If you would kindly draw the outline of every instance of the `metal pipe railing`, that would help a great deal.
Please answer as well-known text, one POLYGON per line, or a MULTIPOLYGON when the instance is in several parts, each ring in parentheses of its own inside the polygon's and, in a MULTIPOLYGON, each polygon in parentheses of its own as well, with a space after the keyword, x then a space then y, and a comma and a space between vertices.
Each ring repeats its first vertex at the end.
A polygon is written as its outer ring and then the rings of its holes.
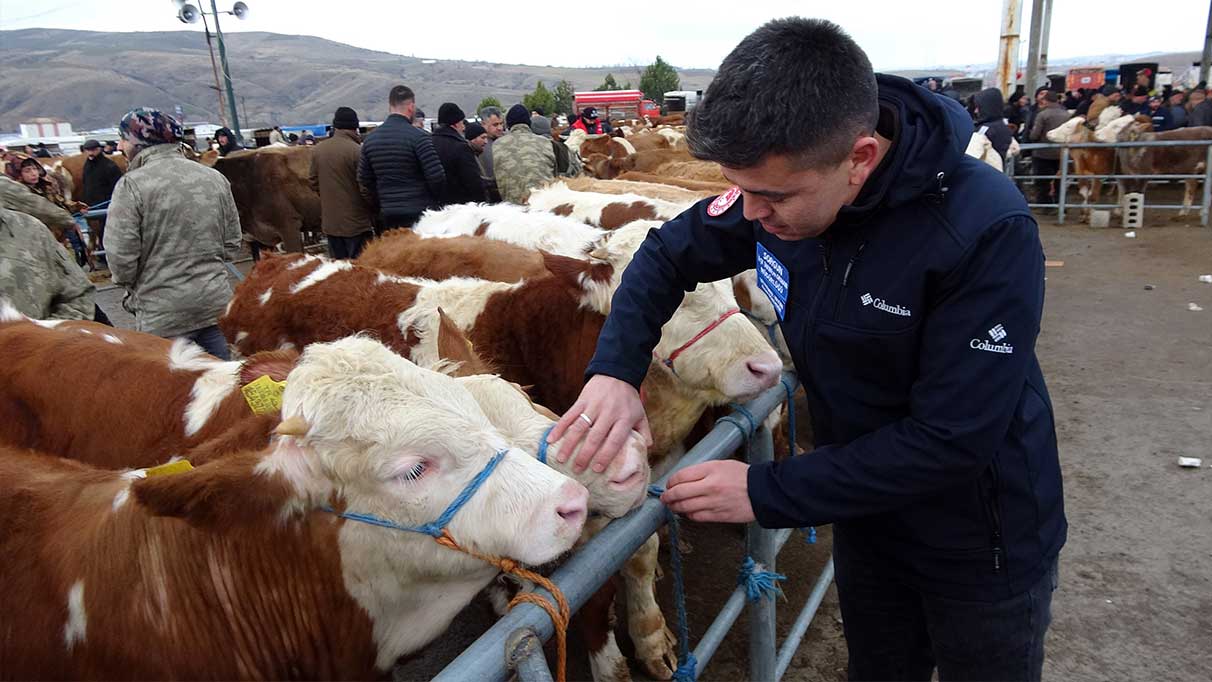
MULTIPOLYGON (((774 680, 777 657, 776 626, 777 603, 775 598, 763 599, 749 603, 748 611, 749 631, 748 645, 749 661, 749 680, 774 680)), ((756 521, 749 524, 746 531, 746 543, 749 555, 762 570, 776 572, 777 549, 775 545, 774 532, 763 528, 756 521)), ((773 436, 769 429, 762 426, 749 441, 748 460, 751 464, 760 464, 773 461, 773 436)))
POLYGON ((779 651, 775 680, 781 680, 790 664, 798 647, 822 602, 829 585, 833 582, 834 570, 833 558, 830 558, 818 579, 803 609, 797 618, 779 651))
MULTIPOLYGON (((1143 181, 1146 185, 1166 181, 1189 180, 1202 180, 1204 184, 1203 196, 1200 204, 1200 224, 1207 228, 1212 210, 1212 140, 1164 140, 1160 141, 1129 141, 1106 143, 1028 143, 1019 145, 1023 151, 1057 149, 1061 152, 1058 175, 1015 175, 1013 162, 1005 164, 1005 174, 1013 180, 1024 182, 1055 179, 1059 181, 1056 203, 1027 203, 1030 208, 1055 208, 1057 212, 1057 222, 1064 225, 1067 209, 1077 207, 1084 209, 1120 208, 1120 204, 1091 204, 1087 203, 1071 205, 1068 201, 1068 185, 1074 180, 1132 180, 1143 181), (1069 169, 1070 149, 1109 149, 1163 147, 1201 147, 1206 147, 1205 170, 1204 174, 1149 174, 1145 175, 1115 174, 1089 175, 1071 173, 1069 169)), ((1191 207, 1180 204, 1154 204, 1144 203, 1143 209, 1185 210, 1191 207)))
MULTIPOLYGON (((550 578, 563 593, 573 611, 578 610, 597 589, 622 567, 643 542, 666 521, 665 509, 658 499, 651 498, 627 515, 612 522, 574 553, 550 578)), ((522 638, 531 634, 544 641, 553 634, 553 625, 545 612, 534 604, 524 603, 515 607, 444 668, 434 679, 439 682, 460 682, 469 679, 503 682, 511 673, 507 653, 515 650, 522 638)), ((719 423, 656 484, 664 486, 673 473, 694 464, 726 458, 745 443, 745 436, 735 424, 719 423)), ((751 548, 754 558, 773 570, 774 555, 790 535, 790 531, 749 528, 749 534, 755 543, 751 548)), ((769 619, 758 636, 761 653, 759 665, 768 667, 768 676, 749 675, 751 679, 772 679, 777 663, 777 651, 774 647, 774 609, 755 609, 755 613, 769 619)), ((783 386, 778 386, 765 392, 743 407, 756 419, 762 421, 787 398, 783 386)), ((768 429, 763 426, 752 436, 757 457, 773 456, 772 440, 768 429)), ((708 632, 720 640, 732 623, 722 624, 719 617, 708 632)), ((742 595, 733 609, 732 622, 746 603, 742 595)), ((525 674, 531 679, 541 679, 541 673, 529 667, 525 674)), ((701 664, 700 671, 718 644, 717 640, 701 664)), ((726 609, 738 598, 735 591, 728 601, 726 609)), ((545 590, 536 589, 539 595, 551 597, 545 590)), ((785 377, 794 382, 794 376, 789 374, 785 377)))

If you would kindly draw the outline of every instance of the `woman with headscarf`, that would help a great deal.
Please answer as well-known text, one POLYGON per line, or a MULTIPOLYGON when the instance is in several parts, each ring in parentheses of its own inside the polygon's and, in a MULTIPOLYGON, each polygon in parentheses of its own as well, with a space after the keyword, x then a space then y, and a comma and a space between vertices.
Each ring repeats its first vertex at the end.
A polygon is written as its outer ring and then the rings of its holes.
POLYGON ((185 158, 181 152, 182 128, 174 118, 155 109, 135 109, 120 120, 120 148, 129 160, 127 172, 114 188, 104 241, 114 284, 126 287, 125 309, 134 314, 137 330, 168 338, 187 337, 218 358, 229 358, 226 341, 215 323, 232 296, 224 261, 236 257, 240 244, 240 223, 228 181, 217 171, 185 158))
MULTIPOLYGON (((46 169, 37 158, 14 152, 8 152, 4 156, 6 174, 31 192, 45 199, 71 216, 81 210, 82 204, 67 201, 57 180, 49 175, 46 169)), ((73 220, 57 220, 46 223, 58 241, 73 252, 78 265, 83 266, 91 262, 91 254, 87 251, 79 225, 73 220)))
POLYGON ((215 141, 218 146, 218 151, 220 156, 225 156, 232 152, 240 150, 241 147, 230 129, 224 127, 217 130, 214 137, 215 141))

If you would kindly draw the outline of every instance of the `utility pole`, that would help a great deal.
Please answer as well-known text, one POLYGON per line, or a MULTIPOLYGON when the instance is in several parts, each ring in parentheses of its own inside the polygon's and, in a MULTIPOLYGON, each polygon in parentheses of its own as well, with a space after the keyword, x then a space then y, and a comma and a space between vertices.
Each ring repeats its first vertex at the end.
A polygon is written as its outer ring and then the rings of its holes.
POLYGON ((221 61, 227 100, 228 112, 230 118, 232 131, 237 141, 241 141, 240 123, 235 100, 229 66, 226 54, 223 36, 220 26, 216 0, 211 0, 212 11, 216 25, 216 35, 218 43, 220 60, 221 61))
POLYGON ((1051 84, 1048 78, 1048 50, 1050 35, 1051 13, 1053 0, 1044 0, 1042 36, 1041 37, 1039 53, 1039 70, 1038 81, 1051 84))
POLYGON ((1043 31, 1043 21, 1045 0, 1032 0, 1032 9, 1028 53, 1028 60, 1024 78, 1024 91, 1030 95, 1041 84, 1038 79, 1040 50, 1040 43, 1043 31))
POLYGON ((205 34, 215 82, 215 88, 219 101, 219 110, 221 122, 224 127, 228 127, 228 122, 224 99, 223 89, 220 82, 218 69, 213 46, 211 33, 208 26, 205 13, 200 12, 203 20, 205 34))
POLYGON ((1021 17, 1022 9, 1021 0, 1004 0, 1003 8, 1001 16, 1001 27, 999 56, 996 69, 995 86, 1002 90, 1004 96, 1008 99, 1014 90, 1017 77, 1017 71, 1019 50, 1021 17))

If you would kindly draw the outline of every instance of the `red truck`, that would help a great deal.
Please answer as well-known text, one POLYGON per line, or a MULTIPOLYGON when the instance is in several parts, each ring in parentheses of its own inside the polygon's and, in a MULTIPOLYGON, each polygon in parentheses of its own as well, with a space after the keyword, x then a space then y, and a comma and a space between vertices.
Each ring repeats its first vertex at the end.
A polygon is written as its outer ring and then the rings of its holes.
POLYGON ((600 116, 607 119, 637 119, 647 116, 655 117, 660 115, 660 107, 653 100, 645 99, 641 90, 614 90, 612 91, 598 91, 578 92, 574 93, 574 108, 578 114, 586 107, 596 107, 600 116))

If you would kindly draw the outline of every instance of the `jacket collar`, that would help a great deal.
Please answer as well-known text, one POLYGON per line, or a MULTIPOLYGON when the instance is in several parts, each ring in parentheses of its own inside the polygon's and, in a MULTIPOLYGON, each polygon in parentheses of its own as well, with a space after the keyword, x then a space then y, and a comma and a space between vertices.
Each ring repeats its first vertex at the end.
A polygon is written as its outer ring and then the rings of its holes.
POLYGON ((340 136, 354 141, 355 142, 360 142, 361 138, 357 130, 341 129, 334 129, 332 135, 333 138, 340 136))
POLYGON ((137 153, 134 159, 130 160, 128 167, 128 172, 136 169, 158 159, 173 157, 181 157, 180 147, 174 143, 167 143, 146 147, 137 153))
POLYGON ((439 127, 434 133, 434 135, 438 135, 455 139, 462 141, 466 141, 466 138, 453 127, 444 125, 439 127))
POLYGON ((514 133, 520 131, 520 130, 528 133, 532 133, 531 129, 528 123, 518 123, 509 128, 509 133, 514 133))

